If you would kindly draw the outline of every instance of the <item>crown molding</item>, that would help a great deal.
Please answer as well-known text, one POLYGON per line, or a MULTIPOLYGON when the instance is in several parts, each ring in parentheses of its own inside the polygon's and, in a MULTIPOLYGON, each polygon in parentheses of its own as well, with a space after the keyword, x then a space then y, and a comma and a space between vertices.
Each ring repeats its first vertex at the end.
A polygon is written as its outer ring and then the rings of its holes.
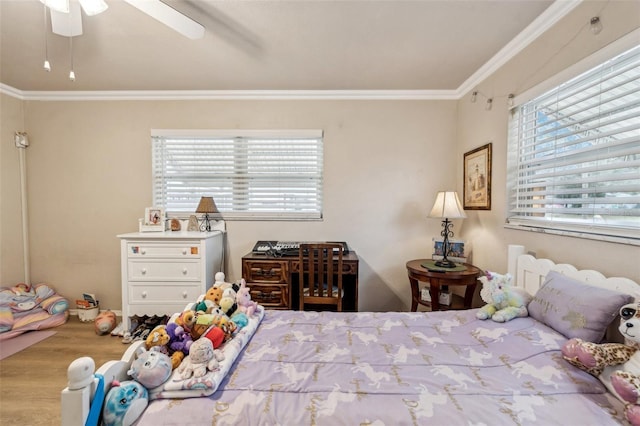
POLYGON ((23 91, 4 84, 0 83, 0 92, 22 100, 47 101, 68 101, 177 100, 459 100, 540 36, 585 0, 556 0, 545 11, 455 90, 195 90, 175 91, 171 90, 147 91, 23 91))
POLYGON ((576 7, 584 1, 582 0, 556 0, 540 15, 528 26, 488 61, 463 83, 456 90, 460 98, 464 96, 476 86, 495 72, 502 66, 514 57, 576 7))
POLYGON ((450 90, 197 90, 175 91, 22 91, 0 83, 0 93, 4 93, 22 100, 47 101, 119 101, 126 100, 130 101, 167 100, 457 100, 459 97, 456 91, 450 90))

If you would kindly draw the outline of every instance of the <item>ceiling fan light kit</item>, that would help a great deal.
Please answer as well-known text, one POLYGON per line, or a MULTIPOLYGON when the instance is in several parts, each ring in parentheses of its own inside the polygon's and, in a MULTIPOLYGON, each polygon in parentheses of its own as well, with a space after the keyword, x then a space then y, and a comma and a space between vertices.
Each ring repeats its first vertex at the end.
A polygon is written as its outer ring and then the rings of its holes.
POLYGON ((103 0, 79 0, 80 5, 81 5, 83 10, 87 16, 93 16, 102 13, 108 9, 107 3, 103 0))
MULTIPOLYGON (((103 12, 109 7, 104 0, 78 0, 85 13, 89 16, 93 16, 103 12)), ((53 11, 64 13, 70 13, 70 7, 76 2, 70 2, 70 0, 40 0, 44 5, 48 7, 53 11)))
POLYGON ((69 11, 65 13, 59 11, 55 9, 50 9, 51 17, 51 23, 52 33, 67 37, 73 37, 82 35, 83 31, 82 26, 82 20, 80 4, 76 2, 69 3, 69 11))
POLYGON ((69 0, 40 0, 43 4, 53 11, 55 11, 63 13, 68 13, 70 5, 69 0))
MULTIPOLYGON (((76 77, 73 68, 73 46, 72 37, 82 35, 82 10, 88 16, 94 16, 107 10, 109 5, 103 0, 39 0, 45 7, 45 51, 44 68, 47 72, 51 70, 51 65, 48 59, 48 50, 46 32, 46 8, 50 10, 52 32, 62 36, 69 37, 70 45, 70 67, 69 80, 74 82, 76 77)), ((124 0, 129 4, 190 39, 201 39, 204 35, 205 30, 203 26, 175 9, 159 0, 124 0)))

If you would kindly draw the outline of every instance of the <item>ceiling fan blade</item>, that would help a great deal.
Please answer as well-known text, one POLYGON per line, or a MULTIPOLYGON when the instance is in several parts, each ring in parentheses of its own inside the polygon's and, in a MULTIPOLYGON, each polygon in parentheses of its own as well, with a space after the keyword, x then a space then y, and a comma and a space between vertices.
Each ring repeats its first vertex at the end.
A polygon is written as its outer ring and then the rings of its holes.
POLYGON ((69 7, 69 12, 65 13, 52 9, 50 9, 52 32, 61 36, 72 37, 84 34, 83 33, 82 24, 82 17, 80 4, 76 2, 70 2, 69 7))
POLYGON ((201 39, 204 35, 204 27, 200 24, 168 5, 159 0, 125 0, 126 2, 145 13, 178 32, 191 39, 201 39))

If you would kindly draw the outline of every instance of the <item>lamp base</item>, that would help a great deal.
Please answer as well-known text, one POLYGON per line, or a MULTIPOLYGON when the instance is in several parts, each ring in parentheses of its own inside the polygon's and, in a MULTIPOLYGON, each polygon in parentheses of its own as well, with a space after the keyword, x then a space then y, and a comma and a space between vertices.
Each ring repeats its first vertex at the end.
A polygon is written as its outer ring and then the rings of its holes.
POLYGON ((443 259, 443 260, 435 262, 435 265, 442 268, 455 268, 457 265, 453 262, 447 259, 443 259))

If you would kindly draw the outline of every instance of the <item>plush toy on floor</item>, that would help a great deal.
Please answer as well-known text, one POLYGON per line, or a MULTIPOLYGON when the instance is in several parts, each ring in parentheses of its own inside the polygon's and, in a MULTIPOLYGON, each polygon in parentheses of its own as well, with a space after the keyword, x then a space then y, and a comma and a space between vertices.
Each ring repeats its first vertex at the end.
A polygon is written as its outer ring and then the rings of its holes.
POLYGON ((623 306, 620 310, 621 321, 618 329, 625 338, 625 344, 617 343, 607 343, 601 344, 589 342, 574 338, 565 343, 562 349, 564 359, 573 365, 599 378, 604 385, 626 404, 625 414, 630 423, 635 426, 640 426, 640 332, 640 303, 634 303, 623 306))
POLYGON ((485 276, 479 278, 483 286, 480 295, 482 299, 486 304, 477 312, 476 317, 482 320, 490 318, 494 321, 499 322, 505 322, 517 317, 524 317, 528 316, 527 304, 531 301, 531 297, 525 290, 512 286, 512 276, 509 274, 502 275, 494 272, 487 271, 485 276))
POLYGON ((107 311, 100 312, 94 321, 94 326, 96 334, 100 335, 104 335, 108 334, 115 328, 116 324, 116 317, 115 313, 109 310, 105 310, 107 311))

